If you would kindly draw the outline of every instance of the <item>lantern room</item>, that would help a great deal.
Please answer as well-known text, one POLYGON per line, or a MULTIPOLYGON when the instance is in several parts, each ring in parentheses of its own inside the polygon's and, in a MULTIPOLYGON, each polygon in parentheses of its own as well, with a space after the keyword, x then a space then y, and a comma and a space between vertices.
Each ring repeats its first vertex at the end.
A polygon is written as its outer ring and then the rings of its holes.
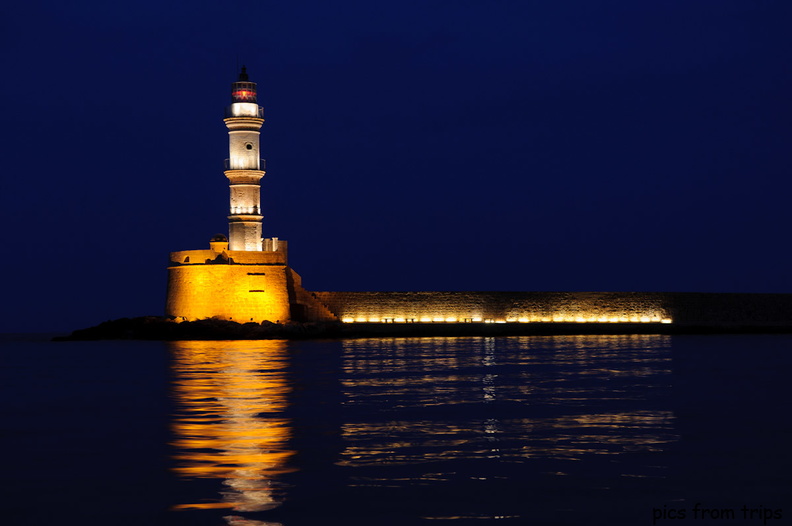
POLYGON ((235 103, 240 102, 253 103, 257 103, 256 90, 256 83, 249 81, 245 66, 243 66, 239 75, 239 81, 232 83, 232 102, 235 103))

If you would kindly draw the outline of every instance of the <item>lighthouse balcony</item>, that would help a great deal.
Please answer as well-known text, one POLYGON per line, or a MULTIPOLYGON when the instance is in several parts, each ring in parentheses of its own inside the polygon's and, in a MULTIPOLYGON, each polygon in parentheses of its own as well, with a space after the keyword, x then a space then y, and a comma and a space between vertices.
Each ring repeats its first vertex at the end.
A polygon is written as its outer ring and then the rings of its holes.
POLYGON ((236 102, 225 109, 225 118, 251 118, 264 119, 264 108, 257 105, 258 104, 252 103, 236 102))
POLYGON ((259 206, 230 206, 230 213, 233 215, 261 215, 261 211, 259 206))
POLYGON ((266 160, 262 158, 258 159, 258 166, 254 166, 255 162, 255 159, 227 159, 224 160, 224 170, 255 170, 266 171, 266 160))

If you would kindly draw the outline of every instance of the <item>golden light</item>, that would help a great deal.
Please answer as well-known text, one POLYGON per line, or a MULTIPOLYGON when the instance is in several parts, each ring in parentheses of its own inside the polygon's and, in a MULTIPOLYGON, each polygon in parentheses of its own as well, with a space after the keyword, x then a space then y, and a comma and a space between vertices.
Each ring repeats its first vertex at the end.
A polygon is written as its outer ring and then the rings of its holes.
POLYGON ((178 405, 173 421, 176 473, 185 478, 221 479, 223 488, 216 500, 176 505, 174 509, 202 509, 231 508, 238 511, 260 511, 277 507, 280 503, 280 495, 276 492, 278 476, 291 471, 288 462, 293 453, 289 448, 291 429, 289 422, 280 415, 287 405, 286 396, 291 389, 285 375, 286 347, 283 341, 268 340, 264 341, 194 341, 174 342, 170 344, 174 359, 174 398, 178 405))
POLYGON ((653 313, 628 316, 624 314, 620 315, 610 315, 599 312, 582 310, 578 312, 557 312, 549 315, 527 314, 496 319, 490 318, 483 318, 479 315, 474 316, 463 313, 456 316, 442 315, 427 316, 429 315, 416 316, 412 313, 408 316, 404 314, 381 316, 372 316, 368 317, 360 316, 355 317, 347 315, 340 320, 344 323, 362 322, 377 323, 405 323, 410 322, 433 323, 452 323, 465 322, 488 323, 534 323, 538 322, 545 323, 663 323, 668 324, 672 323, 671 318, 663 317, 658 313, 653 313))

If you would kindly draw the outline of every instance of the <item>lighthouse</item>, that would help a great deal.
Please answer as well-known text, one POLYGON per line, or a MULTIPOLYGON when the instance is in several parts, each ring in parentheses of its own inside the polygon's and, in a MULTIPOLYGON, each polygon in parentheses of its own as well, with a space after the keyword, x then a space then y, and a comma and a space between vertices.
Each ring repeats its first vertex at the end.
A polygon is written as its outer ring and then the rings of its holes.
MULTIPOLYGON (((210 318, 245 323, 273 322, 278 323, 340 321, 344 322, 395 323, 419 322, 431 323, 526 323, 530 322, 599 323, 671 323, 671 309, 677 301, 685 305, 694 300, 656 293, 494 292, 311 292, 303 288, 301 277, 287 264, 287 242, 274 237, 262 238, 262 213, 260 199, 260 183, 266 171, 260 152, 260 131, 264 122, 263 111, 258 104, 256 83, 251 82, 244 66, 231 87, 231 103, 226 109, 224 122, 229 138, 229 154, 224 173, 229 185, 228 235, 216 234, 210 238, 207 249, 171 252, 168 268, 168 285, 165 313, 178 322, 210 318)), ((210 211, 222 223, 222 210, 210 211)), ((224 190, 218 169, 218 191, 224 190)), ((318 258, 332 257, 324 254, 314 254, 318 258)), ((291 210, 300 211, 298 202, 291 210)))
POLYGON ((179 320, 215 318, 247 323, 331 320, 336 318, 315 296, 302 288, 300 276, 287 264, 287 242, 276 237, 262 239, 262 214, 260 198, 260 182, 265 173, 265 165, 260 153, 260 130, 264 122, 263 111, 258 104, 256 83, 250 81, 244 65, 238 78, 231 86, 231 103, 226 109, 224 121, 229 137, 229 153, 224 173, 229 185, 228 236, 217 234, 210 238, 209 249, 171 252, 168 270, 168 287, 165 314, 179 320))
POLYGON ((224 121, 229 133, 229 157, 226 161, 225 174, 229 182, 230 191, 229 230, 229 249, 235 251, 262 251, 262 219, 260 197, 260 182, 265 173, 265 164, 260 155, 260 130, 264 122, 263 109, 257 103, 257 84, 250 81, 245 67, 243 65, 237 81, 233 83, 231 92, 232 102, 227 108, 224 121))

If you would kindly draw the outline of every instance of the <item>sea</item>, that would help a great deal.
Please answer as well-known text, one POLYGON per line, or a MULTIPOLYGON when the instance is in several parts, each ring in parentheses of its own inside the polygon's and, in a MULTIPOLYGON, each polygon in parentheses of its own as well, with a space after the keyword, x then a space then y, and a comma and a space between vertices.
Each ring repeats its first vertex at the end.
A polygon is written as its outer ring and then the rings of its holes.
POLYGON ((0 391, 2 395, 0 525, 144 525, 269 526, 336 525, 571 525, 792 525, 792 335, 648 335, 402 338, 295 341, 128 341, 52 342, 42 335, 6 335, 0 342, 0 391))

